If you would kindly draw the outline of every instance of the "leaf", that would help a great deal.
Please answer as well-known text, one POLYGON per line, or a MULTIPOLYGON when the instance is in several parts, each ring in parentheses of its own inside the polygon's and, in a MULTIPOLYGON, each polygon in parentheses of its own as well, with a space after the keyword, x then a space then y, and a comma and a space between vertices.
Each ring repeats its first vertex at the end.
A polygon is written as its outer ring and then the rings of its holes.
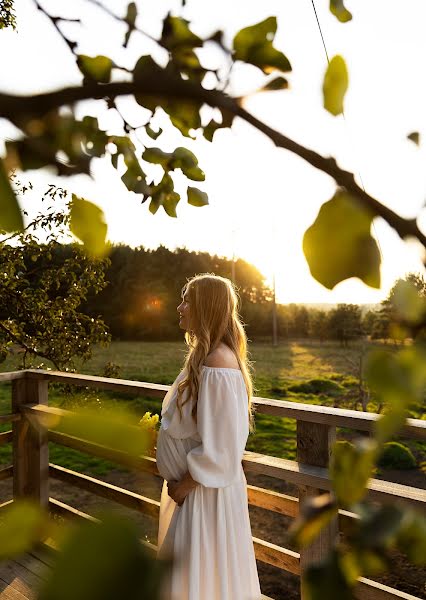
POLYGON ((310 545, 322 530, 338 512, 338 508, 336 503, 328 493, 323 495, 307 499, 303 502, 299 516, 294 522, 291 527, 289 533, 293 542, 299 547, 304 547, 310 545))
POLYGON ((330 464, 330 475, 333 485, 333 489, 339 504, 347 507, 360 501, 365 496, 367 483, 372 475, 377 455, 377 445, 374 440, 368 439, 360 439, 355 444, 345 441, 340 441, 334 444, 330 464))
POLYGON ((330 0, 330 11, 340 22, 344 23, 350 21, 352 18, 352 14, 346 9, 344 5, 343 0, 330 0))
POLYGON ((198 167, 198 159, 192 152, 187 149, 183 147, 177 147, 173 153, 173 159, 172 164, 173 168, 181 168, 182 172, 190 179, 197 181, 205 181, 205 175, 203 171, 198 167))
POLYGON ((95 57, 91 57, 84 55, 79 55, 77 58, 77 65, 84 76, 88 78, 102 83, 106 83, 110 82, 112 68, 114 65, 113 61, 109 58, 101 55, 95 57))
POLYGON ((266 85, 262 87, 260 91, 277 91, 281 90, 288 89, 288 80, 281 76, 276 78, 269 81, 266 85))
POLYGON ((137 16, 137 7, 135 2, 130 2, 127 9, 127 13, 125 18, 125 22, 132 28, 134 28, 137 16))
POLYGON ((359 527, 357 533, 353 538, 354 543, 363 549, 367 548, 379 551, 391 545, 392 541, 398 533, 404 518, 404 509, 389 504, 383 506, 375 507, 369 506, 367 510, 359 521, 359 527))
POLYGON ((233 41, 234 59, 242 61, 256 66, 266 73, 268 73, 276 69, 283 72, 291 71, 291 67, 290 63, 285 55, 273 47, 273 42, 277 28, 277 22, 276 17, 270 17, 252 26, 244 28, 237 33, 233 41))
POLYGON ((159 164, 163 166, 163 167, 167 167, 173 155, 169 153, 162 151, 160 148, 154 147, 150 148, 146 148, 142 155, 142 159, 153 164, 159 164))
POLYGON ((358 201, 345 191, 339 189, 330 201, 323 204, 314 223, 305 233, 303 240, 303 248, 312 276, 324 286, 331 290, 339 282, 352 277, 358 277, 368 285, 375 288, 380 288, 380 254, 376 241, 372 238, 370 231, 372 220, 372 214, 362 207, 358 201))
POLYGON ((413 132, 408 135, 407 134, 407 139, 408 139, 418 146, 420 145, 420 136, 419 132, 413 132))
POLYGON ((424 566, 426 565, 426 519, 424 515, 417 513, 413 510, 404 510, 404 518, 402 522, 401 527, 397 535, 396 543, 399 549, 406 554, 409 560, 414 564, 424 566))
POLYGON ((175 17, 168 14, 164 20, 161 40, 161 44, 171 51, 182 46, 190 48, 202 46, 203 42, 201 39, 190 30, 188 21, 180 17, 175 17))
POLYGON ((49 523, 48 516, 36 503, 26 499, 16 499, 11 506, 5 508, 0 517, 0 560, 11 558, 18 556, 28 551, 43 538, 48 536, 49 528, 49 523))
POLYGON ((128 519, 103 513, 101 523, 87 522, 70 531, 56 558, 55 567, 50 573, 48 580, 42 583, 38 600, 116 600, 120 598, 132 599, 136 598, 158 600, 160 596, 160 584, 167 565, 150 557, 139 541, 136 528, 128 519))
POLYGON ((9 180, 3 162, 0 157, 0 230, 7 232, 23 231, 24 227, 22 214, 16 197, 9 180))
POLYGON ((176 208, 178 203, 180 200, 180 195, 174 191, 164 195, 164 197, 162 201, 162 205, 167 215, 174 218, 177 218, 176 208))
POLYGON ((352 589, 352 581, 345 569, 340 556, 336 550, 333 550, 322 563, 308 567, 303 577, 304 597, 308 600, 353 600, 352 589))
POLYGON ((395 284, 392 302, 393 307, 401 318, 412 325, 415 325, 422 322, 426 315, 426 298, 419 291, 413 282, 404 280, 400 280, 395 284))
POLYGON ((378 442, 382 444, 391 438, 403 425, 407 416, 407 408, 410 404, 423 401, 423 391, 426 385, 426 358, 424 348, 413 346, 392 354, 383 350, 374 350, 368 354, 365 366, 365 375, 368 385, 379 398, 385 402, 386 412, 376 423, 375 429, 378 442))
POLYGON ((343 103, 344 97, 348 88, 348 73, 345 61, 341 56, 337 55, 331 59, 324 77, 323 87, 324 107, 327 111, 336 116, 343 113, 343 103))
POLYGON ((192 187, 188 187, 188 203, 196 207, 201 207, 209 204, 208 199, 208 195, 200 190, 196 188, 192 187))
POLYGON ((98 256, 104 255, 106 251, 106 242, 107 226, 104 219, 104 213, 98 206, 88 201, 73 194, 70 209, 70 230, 82 242, 89 253, 98 256))
POLYGON ((156 132, 149 126, 151 125, 146 125, 145 130, 146 132, 149 136, 150 137, 155 140, 160 136, 163 131, 163 129, 161 128, 159 128, 158 132, 156 132))

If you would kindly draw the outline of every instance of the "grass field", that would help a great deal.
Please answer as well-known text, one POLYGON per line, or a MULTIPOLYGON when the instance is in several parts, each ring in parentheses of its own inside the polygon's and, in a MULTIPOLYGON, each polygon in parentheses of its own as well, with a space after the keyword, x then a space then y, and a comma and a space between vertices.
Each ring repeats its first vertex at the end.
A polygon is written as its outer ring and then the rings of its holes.
MULTIPOLYGON (((254 369, 254 382, 257 396, 307 403, 312 403, 345 408, 360 408, 357 402, 358 392, 359 362, 363 347, 355 344, 348 348, 341 348, 338 344, 307 341, 290 341, 273 348, 270 344, 254 343, 249 346, 254 369)), ((185 352, 185 344, 178 342, 113 342, 109 347, 96 349, 90 361, 78 367, 78 371, 85 374, 102 375, 106 364, 110 362, 117 366, 120 378, 167 384, 172 383, 181 367, 185 352)), ((132 397, 121 394, 81 389, 71 396, 65 395, 59 387, 50 385, 49 404, 71 409, 74 405, 90 405, 106 409, 119 403, 134 415, 135 422, 147 411, 160 413, 161 401, 142 397, 132 397)), ((256 419, 256 432, 249 437, 247 449, 294 460, 296 451, 295 421, 259 414, 256 419)), ((51 461, 72 469, 100 474, 107 472, 113 466, 107 462, 54 444, 50 444, 51 461)), ((0 384, 0 414, 10 411, 11 384, 0 384)), ((419 462, 425 461, 426 445, 410 440, 408 444, 419 462)), ((10 445, 0 447, 0 464, 11 463, 10 445)), ((2 372, 17 369, 18 359, 11 358, 1 365, 2 372)), ((7 424, 0 427, 1 432, 11 427, 7 424)), ((372 402, 368 408, 373 411, 377 408, 372 402)), ((420 414, 413 413, 414 417, 420 418, 420 414)), ((338 432, 344 436, 346 432, 338 432)))

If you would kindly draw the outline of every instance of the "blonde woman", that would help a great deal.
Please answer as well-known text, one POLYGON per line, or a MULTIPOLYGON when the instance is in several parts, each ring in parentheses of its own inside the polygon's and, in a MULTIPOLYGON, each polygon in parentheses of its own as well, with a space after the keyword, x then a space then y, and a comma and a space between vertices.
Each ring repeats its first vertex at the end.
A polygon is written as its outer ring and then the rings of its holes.
POLYGON ((238 316, 238 299, 232 283, 228 279, 204 273, 190 279, 182 290, 182 301, 177 308, 180 317, 179 326, 186 331, 185 338, 189 348, 183 368, 163 401, 161 423, 157 444, 157 465, 164 482, 161 498, 158 546, 158 558, 173 558, 173 567, 164 589, 165 600, 260 600, 261 595, 252 539, 247 500, 247 484, 241 461, 253 420, 251 408, 252 385, 247 363, 247 344, 245 332, 238 316))

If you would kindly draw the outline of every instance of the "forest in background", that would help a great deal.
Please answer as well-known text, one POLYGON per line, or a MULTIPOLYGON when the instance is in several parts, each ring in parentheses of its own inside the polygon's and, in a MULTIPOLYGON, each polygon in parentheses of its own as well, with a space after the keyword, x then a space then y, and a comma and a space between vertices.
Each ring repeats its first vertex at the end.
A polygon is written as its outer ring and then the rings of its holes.
MULTIPOLYGON (((116 245, 111 247, 108 259, 91 262, 91 269, 97 269, 100 280, 105 278, 106 286, 88 286, 79 310, 87 316, 104 322, 115 340, 155 341, 180 339, 182 335, 178 322, 176 308, 180 301, 182 287, 187 279, 197 273, 212 273, 231 278, 233 271, 241 300, 241 313, 249 337, 253 342, 271 337, 273 312, 273 290, 266 284, 264 275, 255 267, 242 259, 236 259, 233 270, 232 260, 203 252, 196 252, 181 248, 172 251, 162 246, 152 251, 143 247, 133 248, 126 245, 116 245)), ((278 339, 307 338, 323 340, 336 340, 346 345, 352 340, 368 336, 374 339, 399 338, 392 324, 392 308, 394 293, 393 289, 387 298, 376 310, 355 304, 344 304, 323 308, 301 304, 276 304, 278 339)), ((44 269, 40 261, 48 260, 50 268, 60 269, 67 263, 69 282, 61 282, 62 289, 50 290, 58 302, 62 292, 65 298, 73 277, 81 278, 79 271, 81 264, 76 254, 76 245, 49 243, 49 257, 34 256, 34 245, 21 246, 29 288, 35 290, 40 287, 44 269)), ((426 298, 426 285, 423 276, 412 274, 407 277, 414 283, 422 296, 426 298)), ((0 248, 0 263, 2 253, 8 252, 7 245, 0 248)))

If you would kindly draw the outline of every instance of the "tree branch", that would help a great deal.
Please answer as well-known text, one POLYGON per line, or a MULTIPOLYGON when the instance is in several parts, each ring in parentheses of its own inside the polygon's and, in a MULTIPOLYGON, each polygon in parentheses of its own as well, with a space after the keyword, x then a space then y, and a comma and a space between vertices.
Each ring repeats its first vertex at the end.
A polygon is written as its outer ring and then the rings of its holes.
POLYGON ((223 110, 241 118, 266 135, 277 147, 281 147, 299 156, 316 168, 329 175, 342 187, 359 199, 363 206, 375 215, 383 218, 399 235, 403 239, 410 236, 415 237, 426 249, 426 235, 418 228, 416 219, 405 219, 365 192, 355 181, 353 174, 340 168, 333 157, 326 158, 316 152, 301 145, 265 124, 243 108, 238 101, 217 90, 207 90, 195 82, 166 74, 159 70, 154 73, 148 73, 134 82, 116 82, 105 84, 91 82, 79 87, 73 87, 29 97, 19 96, 0 93, 0 115, 19 125, 32 118, 40 117, 50 111, 64 105, 70 105, 82 100, 112 98, 124 95, 141 95, 179 99, 183 99, 206 104, 223 110))

